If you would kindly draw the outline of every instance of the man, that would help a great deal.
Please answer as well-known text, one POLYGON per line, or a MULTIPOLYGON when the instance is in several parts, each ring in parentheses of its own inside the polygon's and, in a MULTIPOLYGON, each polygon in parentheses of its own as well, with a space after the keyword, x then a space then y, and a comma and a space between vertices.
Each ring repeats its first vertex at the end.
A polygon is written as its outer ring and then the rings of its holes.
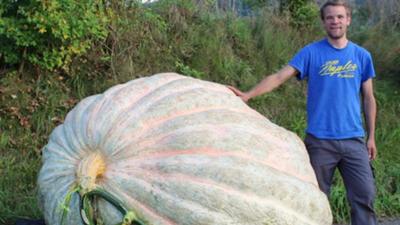
POLYGON ((276 73, 266 77, 257 85, 248 92, 243 92, 233 87, 229 88, 245 102, 254 97, 271 91, 295 75, 299 80, 308 79, 307 112, 307 125, 305 142, 307 150, 321 190, 329 196, 334 170, 338 167, 347 190, 347 198, 351 207, 351 219, 352 225, 376 225, 376 219, 373 207, 373 201, 375 197, 375 186, 370 161, 376 158, 377 151, 375 143, 375 128, 376 106, 373 90, 372 78, 375 74, 370 53, 361 47, 348 40, 346 34, 351 21, 351 10, 348 4, 342 0, 330 0, 321 7, 321 19, 327 35, 325 39, 312 43, 300 50, 286 66, 276 73), (365 136, 362 121, 360 102, 360 93, 361 93, 367 131, 367 142, 362 138, 365 136))

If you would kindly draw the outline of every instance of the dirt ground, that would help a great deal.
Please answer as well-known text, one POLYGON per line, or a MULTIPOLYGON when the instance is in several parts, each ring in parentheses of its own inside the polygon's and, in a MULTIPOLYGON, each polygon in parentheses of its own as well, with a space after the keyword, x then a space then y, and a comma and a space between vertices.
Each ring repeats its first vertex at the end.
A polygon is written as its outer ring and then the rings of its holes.
MULTIPOLYGON (((378 225, 400 225, 400 218, 381 218, 379 219, 378 220, 378 225)), ((349 224, 332 224, 335 225, 351 225, 349 224)))
POLYGON ((379 221, 379 225, 400 225, 400 218, 392 218, 388 219, 380 219, 379 221))

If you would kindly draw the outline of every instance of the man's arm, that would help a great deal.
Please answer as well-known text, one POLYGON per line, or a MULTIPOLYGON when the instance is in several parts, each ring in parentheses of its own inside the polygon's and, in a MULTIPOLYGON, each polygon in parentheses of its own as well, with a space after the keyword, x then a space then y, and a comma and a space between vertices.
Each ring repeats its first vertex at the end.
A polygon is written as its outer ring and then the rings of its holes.
POLYGON ((368 80, 363 82, 362 87, 363 105, 364 111, 367 130, 368 139, 367 140, 367 146, 369 154, 369 158, 372 160, 376 159, 377 154, 377 150, 375 142, 375 126, 376 114, 377 108, 375 98, 373 92, 373 86, 372 79, 368 79, 368 80))
POLYGON ((290 65, 287 65, 284 67, 276 73, 270 75, 265 77, 263 80, 250 90, 246 92, 243 92, 234 87, 230 86, 228 86, 232 91, 244 101, 246 102, 250 99, 254 97, 258 96, 271 91, 282 84, 288 79, 297 75, 298 71, 290 65))

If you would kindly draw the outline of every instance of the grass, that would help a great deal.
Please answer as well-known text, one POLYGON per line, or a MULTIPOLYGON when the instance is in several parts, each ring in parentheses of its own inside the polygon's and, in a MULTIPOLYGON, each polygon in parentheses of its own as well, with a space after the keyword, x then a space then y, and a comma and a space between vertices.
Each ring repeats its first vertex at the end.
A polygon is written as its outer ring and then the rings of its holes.
POLYGON ((28 76, 22 77, 15 73, 9 73, 0 79, 0 86, 2 89, 0 115, 1 115, 0 124, 0 224, 6 224, 18 217, 40 218, 41 215, 36 198, 36 178, 41 164, 40 149, 44 144, 49 133, 53 129, 55 125, 61 121, 62 114, 65 114, 67 107, 63 106, 63 101, 66 97, 62 83, 49 77, 45 79, 41 78, 28 76))
POLYGON ((0 165, 1 169, 0 176, 1 174, 0 185, 0 224, 6 224, 16 218, 21 218, 25 217, 30 218, 41 218, 42 216, 41 212, 39 209, 36 197, 36 180, 38 169, 40 166, 40 160, 38 157, 32 158, 10 156, 10 154, 6 155, 2 154, 0 165))
MULTIPOLYGON (((143 8, 132 8, 129 13, 120 13, 120 20, 114 20, 112 33, 106 43, 94 43, 92 50, 82 57, 76 58, 68 70, 55 72, 43 71, 36 73, 34 69, 28 69, 22 74, 9 70, 0 74, 0 224, 13 224, 18 217, 35 218, 42 218, 36 197, 36 179, 41 163, 40 149, 45 145, 51 131, 62 122, 67 112, 82 98, 101 92, 115 84, 139 77, 165 71, 176 71, 202 79, 238 86, 245 91, 261 80, 264 75, 271 73, 282 67, 303 44, 321 37, 321 32, 317 30, 307 34, 291 27, 287 17, 276 17, 267 10, 256 17, 239 18, 232 15, 215 17, 190 6, 186 8, 173 8, 170 1, 166 1, 165 6, 156 9, 156 13, 143 8)), ((400 121, 397 117, 400 113, 399 90, 400 82, 397 77, 400 55, 390 51, 391 47, 400 45, 400 40, 397 32, 390 32, 381 37, 382 30, 375 28, 364 28, 360 32, 354 31, 353 40, 358 40, 376 56, 378 76, 375 80, 375 93, 378 105, 378 116, 376 134, 378 153, 378 159, 374 162, 378 195, 376 201, 376 209, 380 217, 400 215, 400 121)), ((251 101, 250 106, 267 117, 273 122, 290 130, 303 137, 306 124, 305 113, 306 84, 293 79, 270 94, 258 97, 251 101)), ((331 203, 335 221, 342 223, 348 221, 349 215, 343 184, 340 178, 337 174, 332 188, 331 203)))

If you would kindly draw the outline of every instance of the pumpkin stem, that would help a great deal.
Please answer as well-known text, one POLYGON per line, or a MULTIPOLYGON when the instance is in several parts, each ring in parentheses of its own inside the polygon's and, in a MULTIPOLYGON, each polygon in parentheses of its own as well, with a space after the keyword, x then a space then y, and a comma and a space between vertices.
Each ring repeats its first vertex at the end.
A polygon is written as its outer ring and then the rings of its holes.
MULTIPOLYGON (((70 196, 74 193, 79 193, 79 197, 81 198, 80 209, 81 218, 83 223, 87 225, 92 225, 96 224, 96 220, 94 211, 92 203, 94 197, 98 197, 102 198, 114 206, 124 216, 121 225, 126 225, 133 224, 144 225, 148 223, 139 219, 133 211, 129 211, 125 208, 123 203, 105 190, 98 187, 96 183, 101 176, 105 173, 106 168, 106 164, 104 158, 99 152, 94 152, 89 155, 82 159, 82 160, 79 164, 77 172, 77 184, 72 189, 67 196, 65 201, 65 205, 69 205, 70 200, 70 196)), ((69 211, 64 211, 63 218, 65 217, 65 214, 69 211)))
POLYGON ((78 183, 81 188, 81 194, 84 194, 96 188, 96 182, 104 173, 106 169, 106 164, 104 158, 100 153, 96 152, 93 153, 89 155, 81 161, 78 167, 77 174, 78 183))

